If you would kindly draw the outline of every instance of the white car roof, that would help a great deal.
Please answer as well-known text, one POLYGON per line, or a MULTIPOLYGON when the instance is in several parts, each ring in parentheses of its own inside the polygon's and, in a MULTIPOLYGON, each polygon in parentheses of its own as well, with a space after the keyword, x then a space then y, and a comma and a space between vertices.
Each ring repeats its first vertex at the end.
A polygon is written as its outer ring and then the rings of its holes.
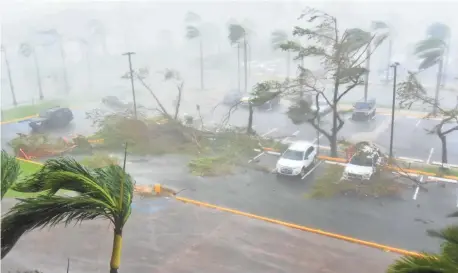
POLYGON ((314 146, 312 143, 305 141, 294 141, 288 148, 288 149, 298 151, 306 151, 309 147, 314 146))

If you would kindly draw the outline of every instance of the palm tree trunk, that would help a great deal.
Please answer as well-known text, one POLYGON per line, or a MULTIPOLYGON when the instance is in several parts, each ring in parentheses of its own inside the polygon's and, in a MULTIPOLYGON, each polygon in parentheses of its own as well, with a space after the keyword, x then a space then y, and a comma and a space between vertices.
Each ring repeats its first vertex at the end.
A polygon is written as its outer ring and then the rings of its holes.
POLYGON ((442 161, 442 167, 443 167, 445 166, 443 165, 448 163, 447 148, 447 146, 446 135, 442 134, 439 134, 439 137, 441 141, 441 145, 442 155, 441 153, 442 161))
POLYGON ((240 43, 237 43, 237 72, 238 88, 239 93, 241 90, 241 79, 240 70, 241 72, 240 65, 240 43))
POLYGON ((44 99, 44 97, 42 88, 41 77, 38 62, 35 50, 33 50, 32 54, 34 59, 34 63, 36 71, 38 87, 39 91, 39 99, 42 100, 44 99))
POLYGON ((444 62, 443 66, 442 75, 443 75, 441 81, 441 87, 443 87, 446 85, 447 77, 447 68, 449 60, 449 45, 450 41, 448 41, 446 47, 445 46, 444 58, 444 62))
POLYGON ((121 256, 122 244, 122 229, 120 228, 115 227, 114 233, 114 237, 112 250, 112 254, 110 264, 110 273, 117 273, 120 265, 121 256))
POLYGON ((204 90, 204 67, 203 50, 203 42, 201 36, 200 39, 200 76, 201 86, 201 90, 204 90))
POLYGON ((443 66, 444 62, 443 59, 443 55, 440 60, 439 63, 437 75, 436 84, 435 97, 434 102, 433 115, 436 115, 437 113, 439 103, 438 98, 439 100, 439 94, 441 85, 442 77, 443 66))
POLYGON ((248 54, 247 50, 247 46, 246 33, 244 36, 244 71, 245 76, 244 81, 244 90, 246 94, 248 91, 248 63, 247 54, 248 54))
POLYGON ((290 77, 290 68, 291 64, 290 66, 291 56, 290 51, 287 51, 286 62, 286 71, 287 77, 285 78, 289 79, 290 77))
POLYGON ((67 72, 66 65, 65 54, 62 42, 62 40, 59 41, 59 42, 61 57, 62 61, 63 69, 64 86, 65 91, 68 95, 69 91, 69 88, 67 72))
POLYGON ((16 98, 14 87, 12 80, 11 70, 9 64, 9 62, 7 56, 6 49, 2 47, 2 50, 4 54, 5 62, 7 70, 8 78, 10 86, 11 93, 12 95, 13 105, 16 106, 18 105, 16 98))
POLYGON ((369 45, 366 51, 366 62, 365 67, 367 71, 365 74, 364 92, 364 101, 367 102, 368 98, 369 77, 370 69, 370 64, 371 50, 371 46, 369 45))

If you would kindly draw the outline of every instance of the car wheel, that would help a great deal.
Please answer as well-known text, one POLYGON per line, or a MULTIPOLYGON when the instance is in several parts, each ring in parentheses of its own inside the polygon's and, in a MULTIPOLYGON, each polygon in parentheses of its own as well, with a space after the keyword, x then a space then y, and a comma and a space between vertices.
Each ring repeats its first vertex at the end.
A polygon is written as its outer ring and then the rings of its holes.
POLYGON ((306 175, 306 169, 304 166, 301 170, 300 175, 299 173, 300 178, 301 178, 306 175))

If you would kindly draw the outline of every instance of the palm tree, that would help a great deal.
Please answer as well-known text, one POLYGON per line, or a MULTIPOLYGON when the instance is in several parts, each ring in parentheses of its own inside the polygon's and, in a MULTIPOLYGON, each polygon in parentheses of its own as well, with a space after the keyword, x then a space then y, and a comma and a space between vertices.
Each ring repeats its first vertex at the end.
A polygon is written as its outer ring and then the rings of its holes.
MULTIPOLYGON (((451 273, 458 272, 458 226, 454 225, 446 228, 440 231, 428 231, 428 235, 434 237, 444 240, 441 246, 440 252, 437 254, 424 253, 423 255, 413 256, 406 256, 398 260, 393 265, 392 264, 386 272, 390 273, 451 273)), ((451 217, 458 217, 458 211, 448 216, 451 217)))
MULTIPOLYGON (((373 43, 377 43, 379 42, 374 40, 369 43, 366 52, 366 69, 367 71, 365 75, 364 84, 364 100, 367 101, 368 97, 369 77, 370 68, 371 64, 370 62, 372 53, 372 49, 371 48, 373 43)), ((388 30, 389 28, 387 24, 381 21, 373 21, 371 24, 371 29, 370 27, 371 32, 373 32, 383 30, 388 30)), ((377 36, 380 37, 387 37, 385 36, 377 36)))
POLYGON ((417 43, 415 50, 415 54, 421 61, 419 68, 420 70, 424 70, 438 64, 438 69, 436 81, 435 96, 433 114, 437 114, 438 99, 444 71, 444 63, 448 50, 448 42, 450 38, 450 29, 447 25, 440 23, 436 23, 427 28, 427 38, 417 43))
POLYGON ((15 157, 13 156, 8 155, 8 154, 5 150, 1 150, 1 199, 4 199, 3 198, 6 193, 15 182, 18 178, 20 174, 20 166, 15 157))
POLYGON ((48 29, 50 30, 40 31, 37 33, 46 37, 47 36, 52 40, 48 43, 43 45, 51 45, 57 43, 59 47, 63 68, 64 89, 67 94, 68 94, 70 90, 70 85, 69 87, 67 72, 66 63, 65 50, 64 52, 63 40, 62 35, 55 29, 48 29))
POLYGON ((1 51, 3 54, 6 66, 9 82, 11 92, 12 96, 13 104, 15 106, 17 106, 18 103, 17 102, 16 96, 12 79, 11 70, 9 64, 9 62, 7 56, 6 49, 2 44, 1 46, 1 51))
POLYGON ((236 44, 238 48, 238 73, 239 91, 240 89, 240 47, 241 43, 243 43, 244 61, 244 70, 245 78, 244 91, 248 93, 248 79, 247 81, 248 75, 247 52, 247 34, 245 28, 238 24, 230 24, 228 29, 229 33, 228 37, 231 44, 232 45, 236 44))
POLYGON ((27 58, 31 56, 32 55, 33 56, 36 73, 39 92, 39 96, 40 100, 43 100, 44 98, 42 87, 40 71, 37 57, 35 49, 31 44, 27 43, 22 43, 19 50, 21 54, 27 58))
POLYGON ((29 231, 47 226, 51 227, 61 223, 66 224, 99 218, 108 219, 114 226, 114 237, 110 268, 111 273, 117 273, 120 265, 123 228, 131 213, 131 207, 134 183, 132 178, 125 172, 126 156, 124 156, 124 166, 114 165, 92 170, 86 168, 71 158, 49 159, 40 170, 25 181, 16 185, 13 189, 23 192, 40 192, 47 191, 47 194, 41 194, 34 198, 22 199, 2 218, 1 227, 1 258, 5 257, 22 235, 29 231), (72 196, 61 196, 55 194, 60 190, 68 190, 77 193, 72 196))
MULTIPOLYGON (((288 35, 285 31, 281 30, 276 30, 272 32, 271 36, 271 40, 272 46, 274 50, 278 50, 281 49, 281 45, 286 43, 288 40, 288 35)), ((290 75, 290 63, 291 59, 290 52, 291 51, 287 50, 286 63, 287 79, 289 79, 290 75)))
POLYGON ((188 13, 185 19, 185 22, 190 23, 190 24, 186 26, 186 38, 190 40, 197 39, 199 39, 200 64, 200 72, 201 90, 204 90, 204 69, 203 48, 203 42, 202 33, 200 28, 200 24, 201 22, 200 18, 197 14, 189 12, 188 13))

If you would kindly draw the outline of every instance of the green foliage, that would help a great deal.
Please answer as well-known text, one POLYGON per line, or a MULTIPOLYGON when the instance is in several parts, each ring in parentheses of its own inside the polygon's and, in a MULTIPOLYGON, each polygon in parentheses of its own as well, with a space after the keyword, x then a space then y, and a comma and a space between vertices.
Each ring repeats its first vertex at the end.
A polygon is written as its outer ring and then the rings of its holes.
POLYGON ((281 30, 276 30, 272 32, 271 37, 271 43, 274 50, 281 49, 281 47, 288 39, 288 35, 285 31, 281 30))
POLYGON ((65 104, 61 102, 57 101, 43 101, 38 103, 29 105, 18 106, 13 108, 5 109, 4 111, 2 108, 2 121, 6 121, 16 119, 18 119, 30 116, 35 115, 44 110, 48 109, 57 105, 64 106, 65 104))
POLYGON ((246 33, 246 32, 245 28, 238 24, 230 24, 228 30, 229 28, 229 33, 228 38, 231 44, 235 44, 240 42, 241 39, 245 37, 246 33))
MULTIPOLYGON (((388 268, 387 273, 405 273, 416 272, 451 273, 458 272, 458 225, 452 225, 439 231, 428 231, 428 235, 443 240, 439 254, 423 253, 423 256, 405 256, 399 259, 388 268)), ((448 217, 457 217, 458 213, 455 212, 448 217)))
POLYGON ((112 165, 119 165, 119 159, 115 157, 108 154, 102 153, 97 153, 89 157, 84 158, 80 163, 83 165, 93 169, 106 167, 112 165))
POLYGON ((193 39, 201 36, 200 30, 196 27, 194 26, 187 26, 186 29, 186 38, 191 39, 193 39))
POLYGON ((6 193, 9 189, 16 181, 18 178, 20 174, 20 167, 19 163, 14 156, 10 156, 6 151, 2 150, 1 153, 1 198, 2 200, 6 193))
POLYGON ((40 170, 21 183, 15 186, 15 190, 23 192, 40 192, 47 191, 48 194, 26 199, 22 199, 2 218, 1 231, 2 248, 1 253, 2 259, 11 250, 22 235, 29 231, 39 228, 56 225, 60 223, 68 224, 98 218, 105 218, 112 222, 116 230, 121 230, 131 214, 131 205, 133 194, 134 182, 130 175, 126 174, 124 169, 117 165, 111 165, 104 168, 89 170, 74 160, 67 158, 49 159, 40 170), (78 193, 76 197, 54 195, 60 190, 68 190, 78 193))

